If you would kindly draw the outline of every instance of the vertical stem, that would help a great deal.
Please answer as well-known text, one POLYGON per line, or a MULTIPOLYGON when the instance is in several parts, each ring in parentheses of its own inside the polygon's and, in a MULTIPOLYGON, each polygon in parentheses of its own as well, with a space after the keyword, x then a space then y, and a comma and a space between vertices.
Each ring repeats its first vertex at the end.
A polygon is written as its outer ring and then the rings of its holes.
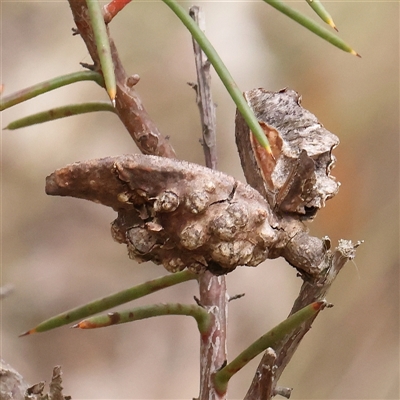
POLYGON ((201 336, 200 353, 200 391, 199 400, 226 400, 226 394, 218 394, 215 390, 212 375, 225 363, 227 356, 226 346, 227 316, 227 297, 225 276, 216 276, 207 271, 199 278, 200 302, 213 317, 213 322, 208 332, 201 336))
MULTIPOLYGON (((206 166, 212 169, 217 169, 216 133, 216 119, 215 106, 212 99, 211 86, 210 63, 207 57, 200 47, 196 40, 193 37, 193 46, 195 57, 195 61, 197 76, 196 97, 196 101, 199 108, 203 135, 202 140, 203 149, 205 157, 206 166)), ((205 29, 205 24, 204 15, 198 7, 194 6, 189 10, 189 14, 199 26, 199 27, 203 32, 205 29)))
POLYGON ((181 5, 175 0, 162 0, 175 14, 182 22, 201 46, 222 82, 236 105, 238 110, 243 117, 259 143, 269 154, 272 154, 271 148, 268 140, 262 128, 245 99, 242 92, 238 87, 233 78, 220 57, 212 45, 203 33, 181 5))
MULTIPOLYGON (((222 400, 226 399, 226 394, 219 394, 215 391, 212 376, 223 364, 227 358, 226 343, 227 321, 227 297, 225 276, 216 276, 207 271, 200 276, 199 280, 200 302, 213 317, 213 322, 209 330, 201 336, 200 353, 200 389, 199 400, 222 400)), ((206 56, 201 50, 197 42, 193 39, 197 76, 196 99, 200 112, 203 136, 203 147, 207 168, 217 169, 215 107, 212 99, 210 85, 210 65, 206 56)), ((203 31, 205 27, 204 16, 198 7, 191 7, 190 15, 203 31)))

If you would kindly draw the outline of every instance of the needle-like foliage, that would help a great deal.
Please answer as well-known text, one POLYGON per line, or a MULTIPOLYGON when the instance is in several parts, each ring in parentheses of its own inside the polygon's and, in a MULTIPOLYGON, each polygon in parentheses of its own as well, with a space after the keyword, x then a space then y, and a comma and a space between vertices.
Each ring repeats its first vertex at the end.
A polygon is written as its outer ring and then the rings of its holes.
POLYGON ((93 31, 99 57, 102 72, 104 79, 107 92, 113 105, 115 106, 116 86, 116 81, 114 67, 109 40, 101 6, 98 0, 87 0, 87 4, 90 18, 92 23, 93 31))
POLYGON ((349 45, 340 38, 327 29, 319 25, 314 21, 296 10, 290 7, 284 3, 279 0, 262 0, 264 1, 279 11, 295 21, 315 34, 325 40, 342 50, 350 53, 359 57, 361 56, 349 45))
POLYGON ((37 124, 52 121, 58 119, 81 114, 99 111, 109 111, 115 113, 115 108, 108 103, 104 102, 88 102, 90 103, 85 103, 68 105, 55 108, 34 114, 14 121, 7 125, 4 129, 13 130, 37 124))

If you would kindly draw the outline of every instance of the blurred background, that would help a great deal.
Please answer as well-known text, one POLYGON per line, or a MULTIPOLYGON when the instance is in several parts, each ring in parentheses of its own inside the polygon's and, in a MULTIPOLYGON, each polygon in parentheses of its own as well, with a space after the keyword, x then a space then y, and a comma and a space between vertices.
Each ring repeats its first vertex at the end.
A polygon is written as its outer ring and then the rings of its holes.
MULTIPOLYGON (((365 240, 353 262, 346 265, 326 298, 336 306, 320 315, 279 382, 294 389, 292 399, 399 399, 399 386, 399 4, 395 2, 325 2, 342 36, 362 55, 361 60, 330 45, 262 2, 199 2, 206 13, 207 34, 242 90, 260 87, 275 91, 288 86, 303 95, 303 106, 315 114, 326 128, 338 135, 342 144, 334 151, 338 161, 333 173, 342 184, 339 193, 309 226, 313 236, 328 235, 336 246, 338 239, 365 240)), ((1 285, 14 284, 14 292, 1 301, 1 355, 31 383, 50 379, 53 366, 62 365, 64 391, 75 399, 186 399, 198 396, 199 338, 194 321, 184 317, 167 317, 91 331, 80 331, 64 328, 23 338, 18 335, 59 312, 165 274, 164 268, 148 263, 139 265, 128 259, 126 248, 112 241, 109 223, 116 217, 112 209, 80 200, 45 196, 44 187, 45 177, 57 168, 76 161, 139 151, 115 115, 99 113, 74 117, 14 131, 2 130, 2 210, 1 285)), ((204 164, 200 141, 201 131, 194 91, 186 84, 196 80, 190 35, 163 2, 133 2, 109 25, 128 74, 138 73, 141 78, 137 88, 147 109, 163 134, 170 136, 179 158, 204 164)), ((47 79, 82 69, 78 62, 92 62, 81 39, 70 32, 74 25, 67 1, 1 2, 1 81, 5 86, 5 95, 47 79)), ((294 270, 282 260, 268 261, 255 268, 240 268, 226 277, 230 295, 246 293, 245 297, 229 305, 228 355, 231 360, 246 346, 286 317, 302 283, 294 270)), ((219 169, 244 181, 234 139, 234 104, 214 74, 213 89, 217 110, 219 169)), ((94 83, 77 83, 11 108, 1 114, 1 127, 20 117, 68 103, 108 99, 105 93, 94 83)), ((198 288, 192 281, 136 301, 135 305, 172 301, 192 302, 198 288)), ((239 399, 244 397, 260 358, 256 359, 231 381, 229 398, 239 399)), ((317 19, 305 2, 294 2, 292 6, 317 19)))

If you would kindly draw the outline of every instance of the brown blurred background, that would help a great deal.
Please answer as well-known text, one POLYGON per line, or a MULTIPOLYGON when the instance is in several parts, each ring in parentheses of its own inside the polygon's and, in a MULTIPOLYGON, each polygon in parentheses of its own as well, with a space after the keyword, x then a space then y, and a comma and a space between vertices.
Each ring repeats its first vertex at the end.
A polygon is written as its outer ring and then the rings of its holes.
MULTIPOLYGON (((355 259, 340 274, 327 299, 336 306, 322 313, 279 382, 294 388, 293 399, 399 399, 399 195, 399 4, 395 2, 338 2, 326 3, 343 37, 364 57, 360 59, 334 48, 262 2, 217 2, 200 2, 206 14, 208 36, 243 91, 260 86, 274 91, 287 86, 303 94, 303 105, 319 117, 320 121, 342 140, 335 152, 338 160, 333 173, 342 184, 338 197, 332 199, 309 227, 315 236, 329 235, 335 245, 338 239, 365 240, 355 259)), ((31 383, 50 379, 53 365, 63 365, 65 393, 76 399, 148 399, 186 399, 198 396, 198 334, 193 320, 182 317, 167 317, 91 331, 78 331, 65 328, 20 339, 16 336, 47 318, 75 306, 164 274, 164 268, 149 263, 138 265, 128 259, 125 247, 112 241, 108 227, 115 213, 101 206, 74 199, 46 197, 43 180, 52 170, 74 161, 138 151, 115 116, 106 112, 70 118, 15 131, 2 131, 2 285, 12 283, 16 290, 1 302, 1 355, 31 383)), ((190 35, 163 2, 132 2, 110 25, 127 72, 142 76, 137 88, 145 105, 163 134, 170 136, 180 158, 203 164, 200 126, 194 93, 185 82, 196 80, 190 35)), ((1 2, 1 72, 6 94, 50 78, 82 69, 78 63, 91 61, 80 37, 71 35, 72 18, 67 1, 39 2, 1 2)), ((230 304, 228 345, 230 358, 287 316, 301 283, 293 269, 283 261, 268 261, 256 268, 240 268, 226 278, 230 295, 246 292, 245 297, 230 304)), ((213 77, 214 99, 217 104, 219 169, 244 180, 234 142, 234 105, 219 81, 213 77)), ((2 128, 14 119, 55 106, 91 100, 107 100, 106 94, 93 83, 79 83, 28 101, 0 114, 2 128)), ((192 302, 197 289, 193 281, 140 300, 134 304, 165 301, 192 302)), ((229 398, 243 398, 258 363, 259 357, 232 380, 229 398)), ((316 19, 310 8, 303 2, 292 5, 316 19)))

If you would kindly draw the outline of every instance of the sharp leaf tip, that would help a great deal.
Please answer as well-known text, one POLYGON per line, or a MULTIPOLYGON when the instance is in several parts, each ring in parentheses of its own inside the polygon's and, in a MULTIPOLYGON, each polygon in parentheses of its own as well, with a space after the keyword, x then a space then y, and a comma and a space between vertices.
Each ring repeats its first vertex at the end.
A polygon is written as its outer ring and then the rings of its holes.
POLYGON ((34 329, 30 329, 32 330, 29 330, 25 332, 20 334, 18 337, 22 337, 30 335, 36 332, 36 330, 34 329))
POLYGON ((330 18, 327 22, 329 26, 331 26, 334 30, 338 32, 338 30, 333 20, 331 19, 330 18))

